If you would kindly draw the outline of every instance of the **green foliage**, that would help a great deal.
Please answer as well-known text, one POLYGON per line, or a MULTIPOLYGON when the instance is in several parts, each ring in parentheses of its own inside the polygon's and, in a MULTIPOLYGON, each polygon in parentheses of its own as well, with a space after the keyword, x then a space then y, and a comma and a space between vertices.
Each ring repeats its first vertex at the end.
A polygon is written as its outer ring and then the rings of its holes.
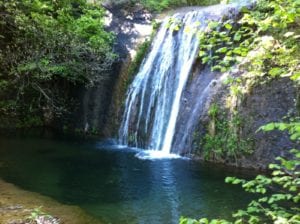
POLYGON ((208 112, 211 119, 208 129, 208 133, 204 137, 202 141, 202 148, 205 159, 218 160, 232 158, 236 161, 239 156, 244 154, 248 154, 252 152, 251 147, 251 143, 250 139, 243 139, 240 135, 240 130, 242 126, 242 120, 238 113, 234 112, 232 117, 228 118, 225 113, 222 113, 219 108, 216 104, 212 104, 208 112))
POLYGON ((41 210, 41 207, 40 207, 33 209, 33 210, 30 215, 30 216, 27 217, 27 219, 29 222, 30 223, 36 223, 36 220, 40 218, 38 217, 54 218, 51 215, 47 214, 41 210))
POLYGON ((270 123, 266 125, 261 127, 258 131, 262 130, 263 131, 270 131, 274 130, 287 131, 289 132, 291 140, 297 141, 295 140, 300 140, 300 121, 292 121, 294 122, 286 123, 270 123))
POLYGON ((219 109, 218 105, 214 103, 214 104, 211 105, 209 109, 208 114, 213 120, 216 120, 217 118, 218 112, 219 114, 219 109))
MULTIPOLYGON (((238 106, 243 98, 244 93, 250 90, 252 86, 259 82, 264 82, 270 79, 285 77, 289 77, 297 83, 300 83, 299 74, 300 65, 299 22, 299 1, 286 1, 278 0, 274 1, 264 0, 259 0, 253 10, 243 8, 238 23, 231 20, 219 21, 212 21, 208 23, 208 29, 197 34, 200 39, 200 46, 199 55, 203 64, 210 66, 212 70, 223 72, 230 70, 235 64, 239 63, 240 71, 242 67, 246 72, 245 75, 236 78, 230 77, 224 82, 229 86, 230 96, 227 100, 227 105, 230 110, 229 115, 219 113, 218 116, 211 114, 211 110, 208 112, 211 118, 211 122, 208 127, 209 131, 204 138, 203 143, 204 156, 209 159, 223 159, 232 157, 236 158, 239 153, 245 153, 250 152, 249 147, 250 140, 241 140, 241 128, 242 120, 238 115, 238 106)), ((297 137, 293 134, 293 138, 297 137)))
POLYGON ((161 11, 165 9, 172 8, 170 7, 186 6, 186 5, 190 6, 203 5, 201 6, 207 5, 218 4, 219 2, 219 0, 161 0, 163 1, 157 0, 141 0, 141 3, 147 7, 148 9, 156 11, 161 11))
POLYGON ((212 71, 219 71, 224 72, 228 70, 238 61, 239 57, 245 57, 248 53, 250 49, 250 44, 253 40, 254 36, 253 28, 251 27, 243 26, 232 21, 229 20, 224 22, 220 22, 212 21, 208 23, 208 28, 206 31, 198 33, 199 43, 199 56, 201 59, 203 64, 206 64, 210 66, 212 71))
POLYGON ((180 223, 181 224, 230 224, 230 222, 222 219, 215 219, 209 220, 206 218, 202 218, 199 220, 193 219, 182 217, 181 216, 179 224, 180 223))
POLYGON ((172 31, 179 31, 182 26, 183 25, 181 20, 174 18, 170 17, 172 18, 169 18, 167 25, 166 25, 168 29, 172 29, 172 31))
POLYGON ((67 104, 71 102, 68 99, 68 91, 73 86, 81 83, 90 85, 103 79, 114 60, 115 56, 112 52, 113 35, 105 31, 103 22, 104 10, 93 5, 87 4, 85 0, 76 1, 68 0, 57 1, 43 0, 30 1, 26 0, 18 1, 14 0, 10 1, 0 0, 0 64, 1 68, 0 79, 0 115, 2 119, 7 118, 8 120, 16 119, 19 126, 43 125, 43 114, 47 114, 48 118, 60 116, 66 112, 67 104))
POLYGON ((237 22, 230 20, 219 22, 213 21, 209 23, 209 29, 199 33, 200 45, 199 55, 203 64, 207 64, 214 70, 224 72, 232 68, 232 65, 243 61, 246 69, 250 75, 257 76, 267 76, 270 78, 289 76, 295 81, 299 81, 299 68, 300 63, 299 54, 300 50, 299 41, 300 37, 299 32, 300 2, 296 0, 259 0, 254 10, 243 9, 241 15, 241 19, 237 22))
POLYGON ((172 8, 180 6, 185 6, 190 5, 188 6, 203 5, 201 6, 208 5, 217 4, 221 1, 217 0, 110 0, 111 3, 116 4, 123 4, 130 5, 141 4, 146 8, 151 11, 161 12, 162 11, 166 9, 172 8))
MULTIPOLYGON (((300 173, 299 169, 300 165, 300 151, 297 149, 292 149, 290 152, 293 157, 288 159, 280 157, 277 158, 278 164, 269 164, 269 168, 272 172, 270 176, 258 175, 255 179, 248 181, 243 179, 239 179, 235 177, 227 177, 225 181, 232 184, 241 184, 245 191, 261 195, 258 199, 250 202, 245 210, 239 210, 233 214, 234 221, 221 220, 217 219, 210 220, 203 218, 199 220, 195 220, 187 218, 181 218, 180 224, 186 224, 190 223, 195 224, 205 223, 210 224, 214 223, 225 224, 232 223, 237 224, 248 223, 252 224, 261 223, 288 224, 296 224, 300 223, 300 173)), ((286 130, 290 133, 291 139, 300 142, 300 122, 296 121, 297 122, 285 123, 270 123, 260 128, 260 130, 266 131, 279 130, 283 131, 286 130)))
POLYGON ((147 8, 153 11, 161 11, 170 7, 173 6, 182 4, 182 1, 180 0, 164 0, 160 1, 154 0, 141 0, 140 2, 147 8))
POLYGON ((138 49, 135 57, 131 63, 131 64, 128 70, 128 76, 130 77, 127 81, 127 86, 132 81, 131 79, 133 75, 137 72, 150 46, 151 42, 152 41, 148 40, 146 41, 140 45, 138 49))
POLYGON ((41 215, 42 215, 45 213, 41 211, 41 207, 37 208, 36 208, 33 210, 28 218, 29 220, 33 221, 41 215))

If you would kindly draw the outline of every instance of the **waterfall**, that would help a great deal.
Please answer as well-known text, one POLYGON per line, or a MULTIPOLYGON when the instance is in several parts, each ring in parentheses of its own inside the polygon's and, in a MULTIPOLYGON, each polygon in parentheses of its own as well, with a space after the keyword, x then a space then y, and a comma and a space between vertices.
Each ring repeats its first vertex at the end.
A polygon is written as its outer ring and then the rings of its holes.
MULTIPOLYGON (((142 64, 139 71, 128 90, 123 117, 119 133, 119 140, 121 144, 152 150, 157 150, 170 154, 172 147, 182 100, 182 96, 197 56, 199 41, 198 43, 197 32, 206 29, 208 21, 222 19, 224 15, 228 15, 236 14, 237 10, 237 5, 230 5, 219 5, 202 8, 194 8, 188 11, 184 10, 164 20, 152 44, 149 52, 142 64)), ((206 87, 205 91, 209 92, 206 87)), ((209 79, 212 81, 213 77, 209 79)))

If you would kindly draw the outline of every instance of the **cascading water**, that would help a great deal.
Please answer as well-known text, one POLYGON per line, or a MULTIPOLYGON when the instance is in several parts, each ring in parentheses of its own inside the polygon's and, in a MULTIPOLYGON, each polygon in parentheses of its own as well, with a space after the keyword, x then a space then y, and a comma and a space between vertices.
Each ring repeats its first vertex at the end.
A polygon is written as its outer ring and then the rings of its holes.
MULTIPOLYGON (((151 50, 143 62, 138 73, 135 78, 128 91, 122 123, 119 132, 119 139, 121 144, 147 149, 158 150, 166 154, 171 152, 172 144, 174 141, 174 136, 183 93, 194 63, 196 59, 199 42, 197 36, 198 31, 206 29, 208 21, 215 20, 220 20, 223 16, 228 15, 236 14, 238 6, 234 5, 218 5, 204 8, 198 8, 191 11, 179 13, 165 19, 152 44, 151 50)), ((207 83, 208 84, 215 78, 212 76, 207 83)), ((206 87, 205 89, 206 93, 209 92, 206 87)), ((201 107, 201 105, 196 106, 201 107)))

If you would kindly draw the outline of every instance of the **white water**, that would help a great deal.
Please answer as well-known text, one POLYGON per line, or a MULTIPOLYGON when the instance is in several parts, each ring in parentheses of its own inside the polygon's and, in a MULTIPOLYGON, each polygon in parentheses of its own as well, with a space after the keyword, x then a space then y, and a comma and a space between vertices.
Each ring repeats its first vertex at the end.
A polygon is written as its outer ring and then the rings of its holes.
POLYGON ((128 91, 125 105, 125 109, 119 133, 119 139, 121 144, 152 150, 162 151, 158 155, 168 155, 171 151, 180 106, 181 98, 197 55, 199 42, 197 36, 197 31, 206 29, 208 20, 220 20, 223 16, 231 13, 238 8, 234 5, 217 5, 183 13, 178 13, 171 17, 174 22, 169 25, 170 17, 165 19, 157 35, 152 44, 150 52, 143 62, 138 73, 135 78, 128 91), (177 24, 180 24, 180 29, 176 30, 177 24))
POLYGON ((145 150, 136 154, 135 157, 136 157, 143 160, 152 160, 169 159, 182 159, 184 158, 180 156, 175 154, 169 153, 165 153, 164 151, 152 150, 145 150))

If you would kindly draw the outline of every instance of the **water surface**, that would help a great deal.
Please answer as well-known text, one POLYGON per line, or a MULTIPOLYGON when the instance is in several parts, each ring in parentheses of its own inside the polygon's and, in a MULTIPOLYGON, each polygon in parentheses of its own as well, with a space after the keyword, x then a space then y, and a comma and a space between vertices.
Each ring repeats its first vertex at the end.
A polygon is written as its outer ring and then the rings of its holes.
POLYGON ((242 175, 238 173, 213 166, 202 165, 187 159, 140 160, 135 156, 138 151, 126 148, 119 148, 92 140, 56 137, 18 137, 0 137, 0 177, 7 181, 15 184, 26 190, 37 192, 55 199, 62 203, 79 206, 92 215, 107 223, 129 223, 166 224, 178 223, 180 216, 186 216, 197 218, 204 216, 213 217, 228 218, 233 210, 244 207, 251 198, 237 186, 229 185, 224 183, 224 178, 229 175, 242 175))

